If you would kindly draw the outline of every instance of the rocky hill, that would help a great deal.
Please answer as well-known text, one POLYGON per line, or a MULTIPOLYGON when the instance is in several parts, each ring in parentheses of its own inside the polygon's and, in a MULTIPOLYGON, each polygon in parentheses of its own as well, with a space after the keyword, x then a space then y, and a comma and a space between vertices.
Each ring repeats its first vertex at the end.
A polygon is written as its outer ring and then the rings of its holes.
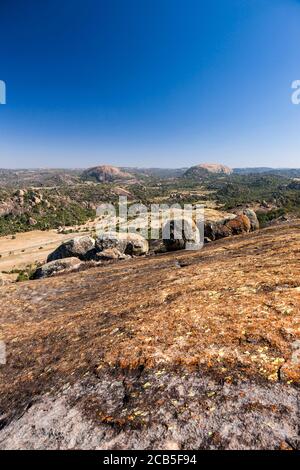
POLYGON ((250 167, 248 168, 234 168, 233 171, 234 173, 242 175, 257 174, 262 174, 273 175, 292 178, 299 178, 300 176, 300 169, 298 168, 281 168, 259 167, 250 167))
POLYGON ((4 448, 197 449, 299 449, 300 315, 300 221, 296 222, 210 243, 197 253, 184 251, 130 260, 47 279, 25 282, 1 288, 1 336, 6 345, 7 363, 0 366, 0 448, 4 448))
POLYGON ((227 166, 219 164, 205 163, 190 167, 184 174, 185 177, 192 178, 202 177, 207 175, 208 174, 230 175, 232 173, 232 169, 231 169, 227 166))
POLYGON ((14 189, 19 188, 21 189, 25 187, 49 187, 66 185, 67 186, 76 184, 80 182, 80 175, 83 170, 69 169, 14 169, 16 170, 8 169, 0 169, 0 188, 12 188, 14 189))
POLYGON ((114 181, 131 179, 134 177, 130 174, 116 167, 108 165, 103 165, 88 169, 84 171, 82 176, 84 179, 88 179, 95 180, 99 182, 114 182, 114 181))

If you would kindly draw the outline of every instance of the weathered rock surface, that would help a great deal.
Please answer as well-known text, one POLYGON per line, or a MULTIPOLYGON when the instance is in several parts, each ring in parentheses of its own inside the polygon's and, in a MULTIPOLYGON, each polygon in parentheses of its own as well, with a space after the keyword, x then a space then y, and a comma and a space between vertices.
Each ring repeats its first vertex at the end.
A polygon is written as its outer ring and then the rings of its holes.
POLYGON ((231 236, 250 232, 251 228, 251 223, 249 218, 244 214, 240 214, 233 218, 222 220, 218 222, 206 222, 204 228, 204 235, 212 241, 217 240, 231 236))
POLYGON ((194 221, 187 218, 180 218, 176 219, 167 220, 162 229, 162 233, 163 241, 167 251, 175 251, 185 249, 199 249, 201 241, 200 236, 200 232, 194 221))
POLYGON ((39 279, 53 276, 56 274, 63 272, 70 272, 73 270, 78 268, 82 263, 78 258, 74 257, 70 257, 68 258, 55 260, 47 263, 36 269, 33 275, 33 279, 39 279))
POLYGON ((148 242, 145 238, 140 235, 136 233, 119 233, 113 232, 111 233, 104 234, 96 239, 95 247, 97 251, 103 251, 109 248, 115 248, 122 253, 133 256, 138 256, 146 254, 149 250, 149 246, 148 242))
POLYGON ((63 390, 55 396, 47 394, 35 401, 25 414, 0 431, 0 449, 101 449, 105 450, 142 449, 189 449, 291 449, 300 448, 300 441, 298 435, 298 391, 284 384, 258 384, 251 382, 239 382, 233 385, 227 383, 223 384, 193 371, 172 371, 161 368, 156 370, 134 371, 98 372, 95 378, 74 386, 67 384, 63 390))
POLYGON ((256 213, 251 209, 246 209, 242 212, 250 219, 251 231, 259 230, 260 226, 256 213))
POLYGON ((87 252, 93 249, 95 245, 95 242, 93 238, 89 236, 82 236, 80 237, 76 237, 70 240, 65 242, 59 246, 56 250, 49 255, 47 259, 47 262, 70 257, 76 257, 80 259, 84 260, 87 252))
POLYGON ((163 449, 172 446, 181 449, 264 449, 299 448, 300 318, 300 221, 209 243, 201 251, 169 253, 111 264, 68 275, 14 284, 0 288, 1 302, 0 316, 1 338, 6 343, 7 363, 0 366, 0 405, 1 415, 0 448, 36 448, 163 449))
POLYGON ((251 226, 250 220, 249 219, 246 215, 242 214, 241 214, 237 216, 237 217, 226 222, 225 225, 230 231, 232 235, 237 235, 250 232, 251 226))
POLYGON ((166 253, 167 251, 167 249, 162 239, 151 239, 153 240, 149 240, 149 250, 150 254, 166 253))
POLYGON ((225 222, 207 222, 204 227, 204 231, 205 237, 212 241, 219 240, 219 239, 228 237, 232 235, 231 230, 223 223, 225 222))
POLYGON ((97 261, 103 261, 114 260, 130 258, 130 256, 123 253, 116 248, 108 248, 100 252, 96 252, 94 255, 93 259, 97 261))

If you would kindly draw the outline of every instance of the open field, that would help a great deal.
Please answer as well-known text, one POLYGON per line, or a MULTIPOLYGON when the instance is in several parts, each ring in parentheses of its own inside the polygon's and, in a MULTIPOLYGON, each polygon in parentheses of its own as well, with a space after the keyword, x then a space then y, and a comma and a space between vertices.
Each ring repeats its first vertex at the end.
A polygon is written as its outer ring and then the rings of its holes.
POLYGON ((83 233, 79 231, 71 234, 65 234, 59 233, 55 230, 51 230, 47 231, 36 231, 17 233, 14 237, 10 236, 0 237, 0 272, 8 272, 17 269, 22 269, 30 264, 38 262, 45 262, 46 259, 49 253, 55 249, 58 245, 67 240, 83 233))

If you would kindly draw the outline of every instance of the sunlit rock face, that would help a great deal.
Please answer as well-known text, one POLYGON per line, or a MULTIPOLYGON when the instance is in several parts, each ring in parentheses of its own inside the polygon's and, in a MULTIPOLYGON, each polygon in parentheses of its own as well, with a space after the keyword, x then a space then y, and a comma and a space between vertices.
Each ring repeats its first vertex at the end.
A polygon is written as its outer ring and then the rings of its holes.
POLYGON ((170 252, 151 257, 139 257, 43 279, 1 286, 1 338, 6 344, 6 364, 0 366, 1 381, 0 400, 1 417, 0 448, 21 448, 162 449, 171 446, 181 449, 274 449, 299 448, 300 308, 300 220, 289 223, 222 239, 206 245, 199 251, 182 251, 170 252))

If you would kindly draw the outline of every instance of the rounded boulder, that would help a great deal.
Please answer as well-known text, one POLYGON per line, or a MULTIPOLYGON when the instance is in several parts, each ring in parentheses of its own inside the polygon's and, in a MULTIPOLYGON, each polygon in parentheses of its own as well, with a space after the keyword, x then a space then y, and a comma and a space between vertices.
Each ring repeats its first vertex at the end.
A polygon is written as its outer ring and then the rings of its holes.
POLYGON ((75 257, 85 261, 86 254, 95 247, 95 242, 93 238, 89 236, 79 236, 81 237, 76 237, 63 243, 47 257, 47 263, 55 260, 67 258, 71 257, 75 257))

